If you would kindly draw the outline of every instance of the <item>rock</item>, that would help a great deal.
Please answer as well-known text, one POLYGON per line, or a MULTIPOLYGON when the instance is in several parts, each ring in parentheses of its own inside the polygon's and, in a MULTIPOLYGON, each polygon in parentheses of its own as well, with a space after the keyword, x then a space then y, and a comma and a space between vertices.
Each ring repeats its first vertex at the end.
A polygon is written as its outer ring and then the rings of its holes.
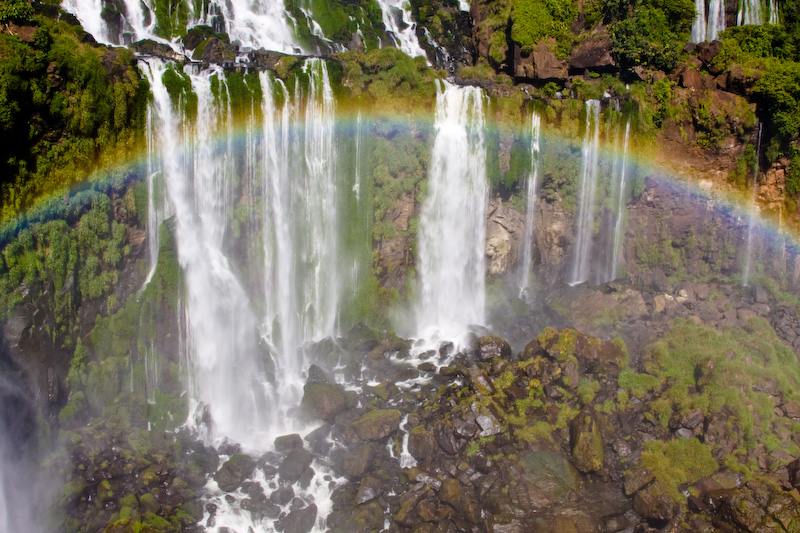
POLYGON ((290 485, 284 485, 279 487, 274 491, 270 495, 269 500, 274 503, 278 505, 283 506, 291 502, 295 495, 294 491, 290 485))
POLYGON ((286 517, 279 519, 276 525, 278 530, 284 533, 309 533, 314 527, 317 515, 317 507, 314 503, 307 507, 300 509, 293 509, 286 517))
POLYGON ((345 344, 347 349, 358 355, 362 355, 367 353, 374 349, 380 342, 380 333, 363 323, 358 323, 350 329, 345 339, 345 344))
POLYGON ((765 304, 769 303, 769 292, 764 287, 760 286, 756 286, 754 289, 753 294, 755 302, 759 304, 765 304))
POLYGON ((345 409, 346 405, 346 401, 344 393, 340 385, 326 383, 306 383, 304 387, 304 394, 301 405, 305 410, 314 416, 323 420, 329 420, 335 417, 345 409))
MULTIPOLYGON (((326 372, 322 368, 315 364, 311 364, 307 372, 306 384, 332 383, 332 381, 326 372)), ((324 343, 324 341, 319 341, 321 342, 314 346, 316 347, 320 344, 324 343)))
POLYGON ((207 63, 225 66, 232 66, 235 60, 236 54, 236 49, 231 45, 222 41, 216 37, 210 37, 203 43, 196 48, 192 58, 207 63))
POLYGON ((275 450, 280 453, 286 452, 296 448, 303 448, 303 438, 298 434, 291 434, 277 437, 274 441, 275 450))
POLYGON ((500 357, 508 359, 512 356, 511 348, 507 341, 495 335, 487 335, 477 339, 480 360, 488 360, 495 357, 500 357))
POLYGON ((465 443, 454 434, 453 430, 452 423, 448 421, 438 421, 434 428, 434 436, 440 447, 449 455, 455 455, 461 451, 465 443))
POLYGON ((213 30, 210 26, 202 25, 197 25, 188 30, 185 35, 181 40, 186 50, 193 50, 209 37, 213 35, 213 30))
POLYGON ((343 458, 341 466, 341 473, 350 479, 356 479, 360 478, 371 468, 374 461, 375 451, 371 445, 363 444, 358 447, 343 458))
POLYGON ((538 43, 533 52, 533 60, 535 67, 535 77, 540 80, 563 80, 567 78, 568 74, 567 62, 557 59, 552 50, 555 45, 555 40, 551 38, 542 40, 538 43))
POLYGON ((236 454, 226 461, 215 474, 214 478, 221 490, 225 492, 231 492, 237 489, 246 478, 252 473, 256 466, 256 461, 247 455, 241 454, 236 454))
POLYGON ((598 423, 590 412, 584 410, 575 417, 570 425, 570 439, 572 451, 573 463, 577 469, 585 473, 598 472, 603 468, 605 453, 603 440, 598 423))
POLYGON ((384 525, 384 510, 378 502, 374 501, 366 504, 336 511, 329 515, 326 522, 329 531, 333 533, 364 533, 382 530, 384 525))
POLYGON ((796 419, 800 418, 800 407, 797 403, 793 402, 784 402, 780 407, 787 417, 796 419))
POLYGON ((439 499, 444 502, 450 505, 457 510, 461 507, 462 497, 462 487, 458 480, 448 477, 443 481, 440 489, 439 490, 439 499))
POLYGON ((519 212, 497 200, 491 200, 488 209, 489 213, 487 222, 485 254, 487 258, 487 272, 491 275, 499 275, 508 271, 512 266, 517 264, 521 239, 524 232, 524 221, 522 216, 519 212))
POLYGON ((596 31, 586 40, 575 48, 570 57, 570 69, 578 71, 583 71, 587 69, 594 71, 599 71, 606 70, 616 65, 610 52, 611 48, 611 40, 607 31, 602 27, 596 31))
POLYGON ((678 429, 675 432, 675 436, 679 438, 686 439, 693 438, 694 434, 692 430, 688 428, 683 427, 678 429))
POLYGON ((381 482, 373 476, 367 476, 362 481, 357 492, 355 500, 356 505, 361 505, 381 496, 385 491, 381 482))
POLYGON ((436 449, 437 442, 432 431, 428 430, 423 426, 416 426, 409 432, 408 445, 408 451, 416 460, 420 461, 432 457, 436 449))
POLYGON ((299 480, 305 471, 313 461, 313 457, 310 452, 302 448, 294 448, 286 456, 279 466, 279 474, 281 478, 290 482, 294 482, 299 480))
POLYGON ((722 43, 717 40, 713 40, 715 41, 699 43, 696 48, 698 57, 706 66, 710 65, 722 49, 722 43))
POLYGON ((140 54, 153 56, 172 61, 182 64, 186 62, 186 57, 182 54, 175 52, 169 45, 150 40, 151 39, 144 39, 131 44, 129 48, 140 54))
POLYGON ((363 441, 369 441, 378 440, 386 437, 398 430, 402 416, 401 412, 397 410, 382 410, 378 409, 368 413, 350 423, 350 428, 354 430, 359 439, 363 441))
POLYGON ((469 370, 470 385, 479 397, 489 396, 495 393, 495 389, 491 380, 485 372, 474 364, 469 370))
POLYGON ((634 508, 639 515, 646 519, 662 521, 669 521, 674 515, 675 503, 658 482, 654 482, 637 492, 634 496, 634 508))

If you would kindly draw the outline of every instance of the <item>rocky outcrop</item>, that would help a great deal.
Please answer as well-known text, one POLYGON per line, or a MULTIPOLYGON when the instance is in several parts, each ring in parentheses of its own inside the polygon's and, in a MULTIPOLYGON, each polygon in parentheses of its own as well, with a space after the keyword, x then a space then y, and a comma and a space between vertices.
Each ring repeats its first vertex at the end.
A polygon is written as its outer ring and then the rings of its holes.
POLYGON ((605 28, 601 25, 580 44, 574 48, 570 56, 569 63, 570 70, 582 73, 587 69, 596 72, 612 69, 616 66, 615 62, 611 54, 611 39, 605 28))
POLYGON ((487 275, 496 276, 507 273, 517 265, 522 241, 524 234, 524 216, 510 206, 506 205, 499 199, 494 199, 489 202, 487 219, 486 238, 487 275))

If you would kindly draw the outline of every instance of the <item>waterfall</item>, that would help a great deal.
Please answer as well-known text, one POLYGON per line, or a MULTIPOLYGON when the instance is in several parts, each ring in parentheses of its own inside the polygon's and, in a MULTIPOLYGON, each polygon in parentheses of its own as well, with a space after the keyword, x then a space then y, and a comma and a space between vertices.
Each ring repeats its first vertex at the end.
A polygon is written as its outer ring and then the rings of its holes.
POLYGON ((725 0, 710 0, 709 6, 706 38, 708 41, 712 41, 716 39, 719 33, 725 30, 725 0))
POLYGON ((525 217, 525 229, 520 260, 520 298, 529 286, 529 282, 532 259, 534 231, 534 221, 537 198, 537 185, 539 166, 540 140, 540 131, 541 119, 537 113, 533 112, 531 119, 531 146, 530 150, 531 156, 531 171, 528 177, 527 190, 527 199, 525 217))
POLYGON ((742 285, 746 287, 749 285, 750 269, 751 271, 753 230, 754 226, 757 222, 757 204, 756 206, 757 193, 758 165, 762 133, 762 123, 759 124, 756 147, 755 162, 753 172, 753 182, 751 190, 751 199, 750 212, 748 221, 747 240, 745 255, 745 261, 742 274, 742 285))
POLYGON ((141 64, 152 88, 154 110, 158 118, 154 125, 162 156, 161 164, 168 198, 175 216, 175 234, 179 261, 184 273, 186 339, 191 387, 188 391, 192 405, 199 412, 206 408, 213 421, 213 435, 232 438, 245 444, 256 445, 259 433, 268 426, 270 411, 263 407, 271 402, 263 385, 265 378, 264 362, 257 357, 260 350, 257 337, 256 319, 251 309, 248 294, 238 279, 223 247, 231 204, 229 196, 234 171, 232 147, 231 143, 216 143, 214 138, 219 135, 231 137, 232 124, 229 113, 216 104, 211 89, 211 76, 216 72, 208 71, 191 76, 192 87, 197 95, 197 117, 193 124, 187 120, 180 106, 174 106, 162 79, 167 67, 159 61, 149 60, 141 64))
POLYGON ((700 43, 706 40, 706 11, 705 0, 695 0, 695 4, 696 16, 692 25, 690 41, 694 43, 700 43))
POLYGON ((760 0, 740 0, 740 4, 737 16, 737 24, 742 25, 746 24, 759 25, 763 24, 763 18, 762 11, 763 7, 760 0))
POLYGON ((413 20, 407 2, 400 0, 376 0, 382 12, 382 19, 387 32, 395 41, 395 45, 408 55, 412 57, 426 57, 425 51, 420 46, 416 33, 416 24, 413 20))
POLYGON ((626 124, 622 146, 621 160, 621 167, 619 171, 616 190, 617 194, 617 207, 615 220, 613 244, 610 259, 610 264, 608 280, 613 280, 617 278, 618 266, 621 253, 621 249, 623 233, 622 230, 625 213, 627 157, 630 128, 630 120, 626 124))
MULTIPOLYGON (((179 20, 178 11, 185 10, 187 14, 187 28, 201 24, 216 27, 215 31, 226 31, 232 41, 238 41, 242 49, 257 49, 261 48, 287 53, 300 53, 302 49, 295 36, 290 17, 282 1, 276 0, 240 0, 216 1, 212 0, 195 13, 195 2, 178 2, 170 8, 176 11, 170 14, 179 20), (225 28, 218 28, 220 16, 224 19, 225 28)), ((176 44, 157 35, 156 20, 157 4, 155 0, 124 0, 124 9, 120 14, 120 34, 112 33, 102 16, 103 4, 102 0, 63 0, 62 8, 75 15, 85 29, 99 42, 107 44, 124 44, 144 39, 152 39, 178 48, 176 44)))
POLYGON ((779 10, 778 5, 778 0, 769 0, 769 21, 768 19, 769 24, 775 25, 780 24, 779 10))
POLYGON ((596 100, 588 100, 585 105, 586 111, 585 133, 583 141, 581 175, 579 192, 573 261, 570 284, 579 284, 589 279, 590 271, 590 261, 594 228, 595 198, 596 194, 599 159, 599 150, 600 102, 596 100))
POLYGON ((264 149, 266 160, 263 185, 266 195, 263 214, 264 218, 265 248, 264 258, 267 337, 277 353, 276 365, 281 374, 282 402, 299 401, 302 390, 301 372, 304 368, 302 345, 334 333, 340 292, 338 249, 337 191, 333 135, 334 117, 333 95, 325 62, 319 59, 308 59, 303 69, 308 78, 307 91, 304 95, 298 82, 293 100, 282 82, 271 82, 269 73, 260 73, 263 91, 264 149), (279 111, 273 96, 273 87, 283 102, 279 111), (296 124, 305 124, 304 130, 295 129, 296 124))
POLYGON ((418 272, 421 284, 421 290, 416 317, 418 337, 456 339, 463 335, 470 324, 480 324, 484 322, 485 286, 485 226, 487 193, 486 172, 486 149, 484 143, 484 96, 482 90, 474 87, 458 87, 443 81, 437 89, 435 128, 436 133, 429 172, 427 196, 422 207, 418 238, 418 272))

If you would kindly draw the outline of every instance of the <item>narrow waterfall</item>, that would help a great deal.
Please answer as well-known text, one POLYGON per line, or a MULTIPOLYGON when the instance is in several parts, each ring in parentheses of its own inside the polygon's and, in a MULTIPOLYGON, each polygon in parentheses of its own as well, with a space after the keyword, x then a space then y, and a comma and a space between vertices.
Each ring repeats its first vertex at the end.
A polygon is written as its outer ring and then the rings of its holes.
POLYGON ((706 35, 706 40, 711 41, 715 40, 717 38, 718 34, 725 30, 725 0, 710 0, 708 14, 708 19, 706 35))
POLYGON ((752 251, 753 229, 757 221, 757 207, 756 203, 758 186, 757 184, 758 178, 758 165, 760 150, 762 131, 763 124, 759 123, 756 146, 755 160, 753 172, 753 182, 751 190, 751 199, 750 212, 748 221, 747 240, 745 255, 745 260, 742 275, 742 285, 746 287, 749 285, 749 281, 752 258, 752 251))
POLYGON ((778 0, 769 0, 769 16, 768 23, 775 25, 780 24, 780 18, 779 13, 778 0))
POLYGON ((626 124, 622 145, 621 162, 621 167, 619 170, 616 190, 617 196, 617 207, 615 220, 612 253, 610 257, 610 264, 608 280, 613 280, 617 278, 623 238, 623 224, 625 217, 626 197, 626 181, 627 163, 628 145, 630 129, 630 120, 626 124))
POLYGON ((428 339, 458 339, 466 332, 468 325, 484 323, 485 285, 485 223, 487 194, 486 171, 486 149, 484 143, 484 95, 482 90, 474 87, 458 87, 443 81, 437 91, 435 126, 436 133, 429 172, 427 197, 422 208, 418 239, 418 273, 421 285, 421 290, 416 317, 418 337, 428 339))
POLYGON ((585 132, 583 142, 581 174, 575 235, 575 244, 573 250, 573 260, 570 284, 578 284, 588 280, 590 275, 590 261, 594 231, 594 218, 599 160, 600 104, 599 100, 588 100, 585 105, 586 113, 585 132))
POLYGON ((377 2, 382 12, 382 19, 387 32, 395 39, 395 45, 411 57, 426 56, 425 52, 420 45, 416 33, 416 24, 412 18, 408 3, 402 0, 378 0, 377 2))
POLYGON ((535 211, 537 200, 537 186, 539 166, 541 117, 534 111, 531 118, 531 170, 528 177, 527 190, 527 199, 525 217, 525 228, 520 259, 520 298, 529 286, 533 248, 534 226, 535 211))
POLYGON ((692 26, 690 42, 699 43, 706 41, 706 9, 705 0, 695 0, 695 4, 696 16, 692 26))
POLYGON ((750 24, 755 25, 761 25, 763 22, 763 14, 762 12, 763 8, 761 0, 740 0, 739 9, 737 15, 737 24, 740 25, 750 24))

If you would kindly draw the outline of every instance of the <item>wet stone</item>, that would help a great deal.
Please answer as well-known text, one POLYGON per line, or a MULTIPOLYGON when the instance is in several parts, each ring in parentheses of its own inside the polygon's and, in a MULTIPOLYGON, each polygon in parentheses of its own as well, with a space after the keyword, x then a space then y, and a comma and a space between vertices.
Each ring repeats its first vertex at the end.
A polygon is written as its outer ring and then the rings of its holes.
POLYGON ((289 435, 279 436, 274 441, 275 450, 280 453, 287 452, 295 448, 303 448, 303 438, 298 434, 291 434, 289 435))
POLYGON ((309 467, 313 460, 312 454, 303 448, 295 448, 289 452, 279 467, 279 473, 281 478, 290 482, 294 482, 300 479, 306 469, 309 467))

